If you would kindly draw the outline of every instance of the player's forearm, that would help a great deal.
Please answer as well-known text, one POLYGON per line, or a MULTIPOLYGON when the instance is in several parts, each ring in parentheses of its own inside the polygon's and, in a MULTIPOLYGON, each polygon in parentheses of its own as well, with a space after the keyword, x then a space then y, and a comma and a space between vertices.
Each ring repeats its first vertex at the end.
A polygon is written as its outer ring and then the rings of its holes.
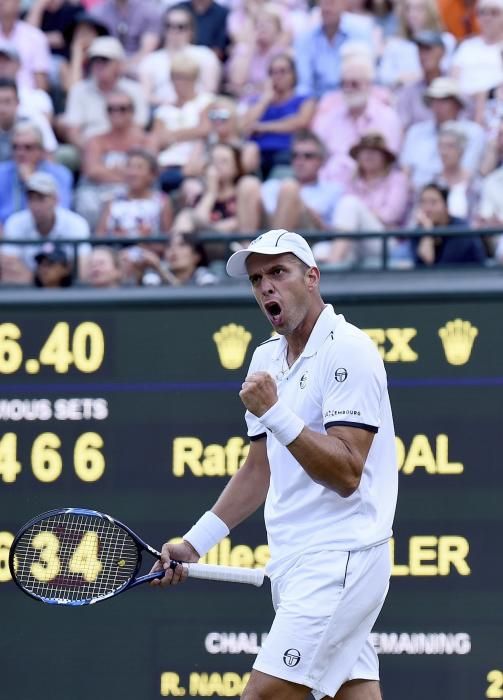
POLYGON ((320 434, 305 427, 300 434, 287 448, 310 477, 316 482, 336 492, 341 496, 345 498, 351 495, 358 488, 364 464, 364 458, 350 444, 339 438, 320 434))
POLYGON ((268 491, 270 474, 268 465, 253 465, 249 463, 245 463, 229 482, 211 510, 226 523, 230 530, 247 518, 263 505, 268 491))

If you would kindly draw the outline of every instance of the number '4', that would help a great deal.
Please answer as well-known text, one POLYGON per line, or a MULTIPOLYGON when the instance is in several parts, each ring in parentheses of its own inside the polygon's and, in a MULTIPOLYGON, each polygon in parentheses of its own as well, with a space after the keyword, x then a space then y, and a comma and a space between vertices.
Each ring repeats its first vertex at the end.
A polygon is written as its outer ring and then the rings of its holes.
POLYGON ((55 326, 40 352, 40 360, 41 364, 54 366, 54 370, 58 373, 63 374, 68 372, 69 365, 73 362, 73 356, 70 350, 70 331, 68 322, 58 322, 55 326))
POLYGON ((21 465, 19 461, 17 461, 17 437, 15 433, 6 433, 0 440, 0 478, 7 483, 13 483, 21 470, 21 465))

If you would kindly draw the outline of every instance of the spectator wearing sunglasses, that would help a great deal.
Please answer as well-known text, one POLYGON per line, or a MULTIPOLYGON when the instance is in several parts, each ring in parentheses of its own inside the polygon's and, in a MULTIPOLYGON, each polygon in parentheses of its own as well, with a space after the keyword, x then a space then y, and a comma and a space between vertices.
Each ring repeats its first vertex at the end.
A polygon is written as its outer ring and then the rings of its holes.
POLYGON ((161 40, 162 44, 160 48, 144 58, 139 67, 139 78, 150 105, 155 107, 164 102, 172 102, 176 100, 176 94, 171 77, 171 63, 173 56, 182 50, 196 62, 199 68, 197 87, 199 91, 214 93, 218 92, 221 78, 221 64, 214 52, 206 46, 197 45, 193 43, 194 35, 194 20, 192 14, 189 10, 174 6, 165 13, 162 28, 161 40))
POLYGON ((106 101, 106 108, 111 128, 103 134, 89 138, 83 156, 81 177, 75 195, 75 210, 86 218, 93 230, 97 226, 100 212, 106 202, 118 194, 124 193, 126 189, 126 174, 128 154, 132 149, 147 149, 153 151, 154 143, 152 137, 134 122, 134 105, 129 94, 120 90, 116 90, 108 94, 106 101))
POLYGON ((243 131, 250 133, 252 139, 260 148, 261 170, 262 178, 267 179, 277 166, 289 166, 291 161, 291 145, 293 133, 309 126, 315 112, 315 100, 307 96, 297 94, 297 78, 294 60, 284 52, 274 57, 269 64, 269 79, 261 96, 245 113, 242 120, 243 131))
POLYGON ((247 205, 254 214, 246 216, 252 230, 266 228, 294 230, 308 229, 313 230, 327 230, 330 226, 339 200, 344 191, 338 184, 321 179, 320 175, 326 156, 326 152, 323 142, 312 132, 305 129, 294 134, 292 144, 292 163, 293 177, 281 179, 272 178, 261 184, 249 181, 247 193, 247 205))
POLYGON ((73 180, 71 172, 64 166, 47 159, 43 144, 43 136, 38 127, 29 121, 22 121, 14 127, 12 138, 12 159, 0 163, 0 223, 4 223, 7 218, 15 212, 25 209, 27 205, 26 190, 26 184, 29 178, 36 172, 42 172, 50 174, 55 179, 60 205, 65 208, 70 208, 72 199, 72 190, 73 180))

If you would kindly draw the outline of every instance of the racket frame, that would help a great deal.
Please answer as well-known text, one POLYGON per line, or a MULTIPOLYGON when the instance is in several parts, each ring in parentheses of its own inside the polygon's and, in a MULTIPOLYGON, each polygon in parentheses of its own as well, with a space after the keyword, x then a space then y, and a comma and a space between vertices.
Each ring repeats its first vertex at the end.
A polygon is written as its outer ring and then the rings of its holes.
POLYGON ((160 561, 161 553, 144 541, 130 528, 120 521, 107 514, 95 510, 76 507, 68 507, 49 510, 40 514, 28 521, 15 536, 9 551, 9 568, 13 581, 24 593, 37 600, 49 604, 76 606, 89 605, 117 595, 127 589, 148 581, 164 577, 164 570, 157 572, 152 572, 136 578, 142 564, 142 552, 146 551, 160 561), (50 598, 35 593, 26 588, 18 581, 15 569, 15 552, 17 543, 26 533, 30 528, 40 522, 56 516, 68 514, 97 517, 108 521, 126 531, 136 545, 138 557, 136 566, 129 579, 124 582, 120 587, 107 594, 84 600, 71 600, 56 598, 50 598))

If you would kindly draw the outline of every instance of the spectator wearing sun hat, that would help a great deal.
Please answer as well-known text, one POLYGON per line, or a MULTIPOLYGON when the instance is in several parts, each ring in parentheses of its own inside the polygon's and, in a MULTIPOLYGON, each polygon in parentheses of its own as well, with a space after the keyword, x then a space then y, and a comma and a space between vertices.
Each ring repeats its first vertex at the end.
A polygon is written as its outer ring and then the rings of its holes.
POLYGON ((325 144, 330 156, 323 169, 321 177, 344 184, 353 173, 354 164, 349 155, 350 148, 358 142, 361 136, 371 131, 381 133, 392 150, 397 153, 401 144, 403 130, 396 110, 373 92, 373 83, 375 75, 372 57, 367 52, 360 51, 344 55, 341 67, 341 91, 328 92, 318 103, 312 124, 312 129, 325 144))
MULTIPOLYGON (((345 193, 336 207, 331 226, 339 231, 345 231, 352 233, 359 231, 377 232, 396 228, 403 224, 406 216, 410 191, 407 175, 396 166, 396 154, 389 146, 381 133, 371 132, 362 136, 350 150, 350 155, 356 164, 353 176, 347 184, 345 193)), ((315 250, 317 260, 334 263, 350 263, 361 262, 377 256, 381 253, 382 242, 378 239, 369 239, 356 242, 349 239, 336 239, 332 244, 325 244, 315 250)), ((389 249, 390 257, 393 257, 393 250, 389 249)))
POLYGON ((144 128, 148 119, 148 107, 141 88, 138 82, 122 76, 122 71, 125 54, 123 47, 115 37, 103 36, 95 39, 91 44, 87 53, 90 64, 90 77, 75 84, 69 92, 66 109, 61 120, 67 141, 80 149, 88 137, 105 132, 111 127, 106 110, 106 95, 117 88, 131 96, 135 109, 135 122, 144 128))
POLYGON ((454 121, 466 137, 466 145, 462 161, 463 168, 471 175, 477 171, 483 152, 486 138, 483 128, 478 124, 471 120, 464 118, 462 114, 466 104, 456 81, 448 77, 440 77, 435 79, 425 91, 424 97, 434 116, 429 120, 414 124, 407 130, 400 158, 401 165, 410 174, 414 187, 418 188, 434 179, 436 174, 442 170, 442 166, 438 150, 438 133, 441 126, 446 122, 454 121))

